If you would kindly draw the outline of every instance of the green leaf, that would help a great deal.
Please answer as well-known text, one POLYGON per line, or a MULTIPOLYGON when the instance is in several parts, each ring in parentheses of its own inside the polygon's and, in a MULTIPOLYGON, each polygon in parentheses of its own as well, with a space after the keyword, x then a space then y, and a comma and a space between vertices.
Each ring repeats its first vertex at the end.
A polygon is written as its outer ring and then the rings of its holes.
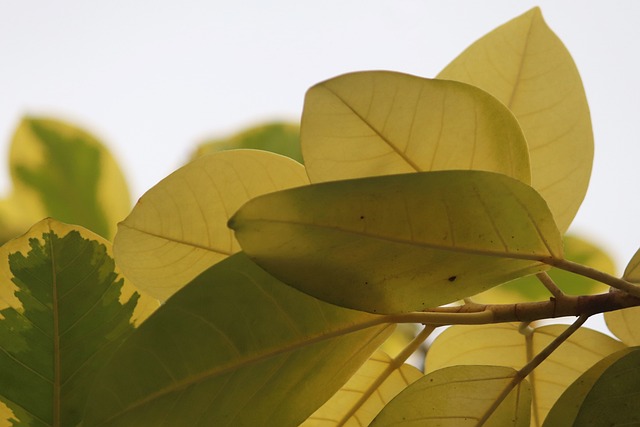
POLYGON ((562 257, 561 239, 546 204, 532 188, 505 175, 479 171, 439 171, 368 178, 319 184, 279 192, 253 199, 242 207, 229 222, 245 252, 282 281, 320 299, 339 305, 371 312, 388 313, 416 311, 456 301, 517 277, 546 270, 545 260, 562 257))
POLYGON ((586 193, 590 177, 593 159, 593 136, 587 99, 576 65, 564 45, 545 23, 539 8, 535 8, 499 27, 475 42, 445 68, 437 77, 469 83, 487 91, 507 106, 517 118, 528 142, 531 168, 531 185, 538 190, 548 203, 561 232, 565 232, 572 221, 586 193))
MULTIPOLYGON (((541 282, 534 276, 526 276, 493 288, 473 297, 474 302, 483 303, 514 303, 528 301, 541 301, 548 300, 551 295, 541 282)), ((615 274, 615 266, 611 257, 600 248, 588 241, 575 236, 565 235, 563 240, 564 244, 564 258, 599 270, 611 274, 615 274)), ((548 271, 549 275, 563 292, 570 295, 588 295, 608 292, 609 287, 592 279, 556 268, 552 268, 548 271)))
POLYGON ((339 389, 392 331, 384 317, 339 308, 319 301, 282 284, 255 265, 244 254, 239 253, 211 267, 174 295, 122 345, 101 374, 91 395, 84 424, 92 426, 146 426, 163 425, 206 426, 273 425, 298 425, 339 389))
MULTIPOLYGON (((614 335, 626 344, 630 346, 635 346, 640 345, 640 307, 634 307, 630 308, 604 313, 604 318, 608 327, 614 335)), ((635 283, 640 283, 640 249, 634 255, 625 270, 623 277, 626 280, 635 283)))
POLYGON ((165 300, 207 268, 241 249, 232 233, 226 226, 228 219, 245 202, 256 196, 282 189, 309 184, 303 166, 293 160, 272 153, 254 150, 235 150, 216 153, 197 159, 174 172, 144 194, 126 219, 119 224, 114 244, 114 253, 119 266, 125 274, 138 288, 143 289, 161 300, 165 300))
MULTIPOLYGON (((518 324, 498 324, 477 326, 452 326, 437 337, 427 353, 425 364, 425 372, 432 372, 450 366, 483 364, 509 367, 519 370, 566 329, 566 325, 551 325, 530 329, 519 329, 518 324)), ((583 373, 605 356, 625 348, 623 344, 604 334, 585 328, 580 328, 544 361, 535 370, 528 378, 531 384, 533 406, 532 411, 532 426, 539 426, 552 406, 565 389, 583 373)))
POLYGON ((193 156, 194 159, 201 156, 215 152, 233 149, 257 149, 271 152, 289 157, 301 163, 303 162, 300 145, 299 130, 299 126, 293 124, 281 122, 275 122, 253 127, 227 138, 210 140, 199 145, 193 156))
POLYGON ((404 74, 384 71, 370 71, 343 75, 318 84, 311 88, 306 95, 301 127, 302 150, 311 182, 317 182, 434 170, 471 169, 503 173, 526 183, 531 182, 527 144, 521 129, 512 113, 491 95, 470 85, 452 81, 426 79, 404 74))
POLYGON ((623 277, 625 280, 636 283, 640 283, 640 249, 634 255, 625 270, 623 277))
POLYGON ((392 359, 382 351, 378 351, 372 356, 360 368, 338 392, 303 423, 301 427, 354 425, 367 426, 383 408, 389 402, 400 392, 409 385, 424 376, 419 370, 409 364, 403 364, 397 367, 386 377, 382 383, 377 384, 378 379, 392 366, 392 359))
MULTIPOLYGON (((509 368, 494 366, 455 366, 433 372, 410 385, 388 404, 370 426, 375 427, 396 425, 409 426, 440 427, 477 426, 515 376, 517 371, 509 368)), ((530 391, 527 381, 523 381, 512 390, 488 419, 482 425, 486 427, 494 426, 499 427, 507 426, 528 427, 530 418, 530 391)))
POLYGON ((130 199, 126 183, 121 171, 110 153, 94 136, 79 128, 58 120, 27 117, 21 122, 13 137, 10 155, 10 166, 15 196, 31 222, 50 216, 64 222, 81 225, 106 238, 111 239, 115 233, 116 223, 126 216, 130 208, 130 199))
POLYGON ((562 395, 552 409, 545 421, 544 426, 573 426, 636 425, 640 424, 640 410, 638 406, 638 396, 640 392, 640 348, 623 349, 603 359, 582 375, 562 395))
POLYGON ((88 390, 97 372, 121 342, 133 330, 132 317, 143 318, 133 313, 140 295, 134 294, 115 269, 108 242, 87 230, 46 219, 32 227, 27 234, 0 247, 0 269, 2 280, 0 290, 0 400, 12 413, 18 425, 41 426, 76 426, 81 420, 88 390))

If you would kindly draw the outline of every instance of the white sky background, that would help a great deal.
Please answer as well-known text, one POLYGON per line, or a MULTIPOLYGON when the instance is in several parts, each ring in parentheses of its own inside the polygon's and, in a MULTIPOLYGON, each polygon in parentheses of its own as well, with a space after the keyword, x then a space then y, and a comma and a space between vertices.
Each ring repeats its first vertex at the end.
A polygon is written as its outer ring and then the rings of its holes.
POLYGON ((97 134, 115 154, 127 176, 135 200, 162 178, 183 164, 197 143, 210 136, 222 136, 269 119, 299 120, 305 89, 318 82, 352 70, 385 69, 432 77, 469 44, 497 26, 539 4, 547 22, 568 47, 581 72, 591 108, 596 144, 596 155, 590 190, 571 230, 593 239, 613 255, 621 271, 640 244, 639 147, 640 97, 640 1, 473 1, 381 0, 173 1, 111 0, 107 2, 73 1, 2 0, 0 7, 0 145, 0 187, 10 188, 5 156, 14 127, 23 114, 50 115, 71 120, 97 134))

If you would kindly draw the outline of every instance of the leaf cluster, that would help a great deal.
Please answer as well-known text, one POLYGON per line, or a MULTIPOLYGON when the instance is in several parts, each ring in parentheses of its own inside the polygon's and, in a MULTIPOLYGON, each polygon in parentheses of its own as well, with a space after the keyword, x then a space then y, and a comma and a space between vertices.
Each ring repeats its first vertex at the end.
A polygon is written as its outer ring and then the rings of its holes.
POLYGON ((640 250, 618 278, 609 257, 591 243, 566 233, 587 191, 593 157, 593 137, 586 98, 574 60, 535 8, 501 26, 471 45, 434 79, 386 71, 355 72, 320 82, 307 91, 300 127, 276 122, 199 146, 192 160, 145 193, 131 210, 123 174, 104 146, 90 133, 56 119, 25 118, 14 133, 10 161, 14 190, 0 205, 3 244, 0 255, 0 426, 235 426, 254 425, 577 426, 639 423, 640 346, 640 250), (589 316, 602 312, 614 337, 582 327, 589 316), (578 317, 571 326, 537 322, 563 316, 578 317))

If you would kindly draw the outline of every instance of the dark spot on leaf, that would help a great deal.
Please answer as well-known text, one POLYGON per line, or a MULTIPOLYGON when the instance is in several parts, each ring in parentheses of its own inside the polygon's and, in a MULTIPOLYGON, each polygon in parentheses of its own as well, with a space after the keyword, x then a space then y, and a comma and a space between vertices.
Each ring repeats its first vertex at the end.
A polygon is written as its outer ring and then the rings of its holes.
POLYGON ((450 276, 448 279, 449 282, 454 282, 457 278, 457 276, 453 275, 455 276, 450 276))
POLYGON ((365 218, 362 214, 360 217, 361 220, 365 218))

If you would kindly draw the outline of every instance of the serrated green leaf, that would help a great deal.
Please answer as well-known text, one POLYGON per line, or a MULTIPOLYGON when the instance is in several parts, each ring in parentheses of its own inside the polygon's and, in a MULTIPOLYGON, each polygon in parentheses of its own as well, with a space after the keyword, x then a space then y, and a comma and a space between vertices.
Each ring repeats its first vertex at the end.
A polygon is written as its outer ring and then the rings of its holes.
MULTIPOLYGON (((519 370, 538 353, 566 329, 566 325, 550 325, 537 328, 520 330, 518 324, 500 324, 496 325, 466 326, 452 326, 438 336, 428 351, 425 363, 425 372, 429 373, 449 366, 486 364, 487 365, 506 366, 519 370)), ((533 406, 532 411, 532 426, 539 426, 552 406, 565 389, 583 373, 604 357, 624 348, 623 344, 604 334, 585 328, 580 328, 573 334, 543 362, 534 371, 528 378, 531 384, 533 406)))
POLYGON ((59 120, 27 117, 19 125, 13 137, 10 154, 10 167, 14 188, 14 195, 7 202, 18 203, 31 223, 49 216, 68 223, 81 225, 106 238, 110 239, 114 236, 117 222, 126 216, 130 208, 130 197, 124 177, 117 164, 109 152, 95 137, 84 130, 59 120))
POLYGON ((281 122, 275 122, 261 125, 250 128, 227 138, 215 139, 207 141, 199 145, 193 156, 194 159, 201 156, 215 152, 233 149, 257 149, 271 152, 289 157, 303 164, 303 161, 300 145, 299 130, 299 126, 293 124, 281 122))
POLYGON ((548 203, 561 232, 565 232, 572 221, 585 195, 590 177, 593 159, 593 136, 588 105, 581 79, 573 59, 561 41, 549 28, 543 18, 539 8, 535 8, 497 28, 474 43, 455 59, 439 74, 439 78, 455 80, 471 84, 487 91, 507 106, 517 118, 528 142, 531 168, 531 185, 538 190, 548 203))
MULTIPOLYGON (((433 372, 410 385, 388 404, 376 418, 370 427, 400 425, 404 426, 439 427, 478 426, 479 421, 483 419, 494 403, 516 375, 516 371, 510 368, 494 366, 455 366, 433 372)), ((531 399, 529 385, 526 380, 517 385, 507 396, 489 418, 482 425, 486 427, 529 427, 530 417, 530 403, 531 399)))
POLYGON ((309 184, 303 166, 289 158, 271 153, 255 150, 234 150, 216 153, 197 159, 174 172, 144 194, 126 219, 118 225, 118 232, 114 241, 114 253, 119 266, 125 274, 138 288, 143 289, 161 300, 165 300, 207 268, 241 249, 232 233, 226 226, 228 219, 245 202, 256 196, 282 189, 309 184))
POLYGON ((303 154, 311 182, 318 182, 424 171, 462 169, 486 170, 505 174, 529 184, 530 176, 527 143, 517 121, 511 112, 492 96, 477 88, 460 82, 427 79, 399 73, 383 71, 369 71, 343 75, 315 85, 307 92, 301 124, 301 138, 303 154))
POLYGON ((640 349, 636 347, 622 350, 603 359, 578 378, 562 395, 551 410, 544 423, 544 427, 565 426, 575 426, 636 425, 640 424, 640 409, 637 404, 640 391, 640 349))
POLYGON ((133 329, 132 318, 139 295, 133 294, 115 269, 109 242, 80 227, 68 226, 48 218, 32 227, 26 235, 7 243, 0 248, 0 270, 2 278, 0 290, 0 399, 12 413, 17 425, 42 426, 77 426, 81 420, 88 390, 97 372, 116 348, 133 329), (132 296, 123 300, 126 293, 132 296))
POLYGON ((271 194, 254 199, 243 206, 229 222, 245 252, 266 269, 284 282, 320 299, 339 305, 371 312, 386 313, 417 311, 455 301, 515 278, 548 269, 542 261, 562 257, 561 239, 546 204, 532 188, 505 175, 480 171, 436 171, 316 184, 271 194))
POLYGON ((123 344, 100 375, 89 401, 84 423, 93 426, 130 426, 179 425, 189 426, 298 425, 339 389, 392 331, 384 317, 344 309, 321 302, 284 285, 252 263, 244 254, 239 253, 211 267, 174 295, 123 344))
MULTIPOLYGON (((534 276, 526 276, 493 288, 473 297, 474 302, 497 304, 515 303, 529 301, 541 301, 548 300, 551 295, 541 282, 534 276)), ((575 236, 565 235, 563 239, 564 247, 564 258, 594 268, 609 274, 615 274, 615 266, 611 257, 600 248, 588 241, 575 236)), ((607 292, 609 287, 592 279, 578 275, 556 268, 552 268, 547 272, 556 285, 565 293, 571 295, 588 295, 607 292)))
POLYGON ((385 352, 378 351, 370 357, 338 392, 303 423, 300 427, 367 426, 384 407, 389 402, 400 392, 424 375, 419 370, 409 364, 403 364, 393 370, 380 384, 375 383, 380 377, 392 365, 392 360, 385 352))

